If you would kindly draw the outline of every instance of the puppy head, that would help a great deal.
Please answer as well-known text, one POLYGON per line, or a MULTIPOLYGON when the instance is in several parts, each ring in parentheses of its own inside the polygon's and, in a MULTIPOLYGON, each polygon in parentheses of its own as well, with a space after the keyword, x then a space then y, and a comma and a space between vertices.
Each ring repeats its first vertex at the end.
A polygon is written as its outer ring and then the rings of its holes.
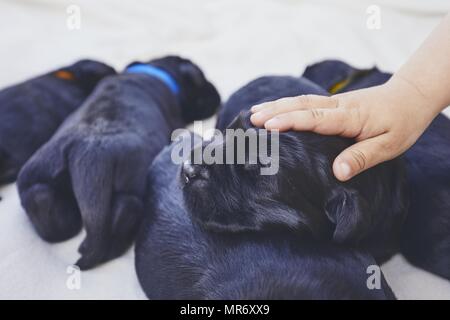
POLYGON ((162 69, 169 73, 176 81, 180 87, 180 97, 183 119, 188 123, 193 121, 207 118, 213 115, 220 105, 220 97, 218 92, 211 82, 208 81, 200 68, 195 64, 189 60, 176 56, 169 56, 156 59, 148 63, 162 69))
MULTIPOLYGON (((260 231, 282 227, 320 239, 333 239, 338 242, 359 241, 368 231, 379 205, 388 207, 383 192, 390 192, 389 188, 384 188, 383 181, 385 173, 376 172, 363 174, 346 183, 336 180, 332 172, 332 163, 337 154, 352 143, 347 139, 336 137, 328 137, 306 132, 279 133, 279 171, 273 175, 261 175, 260 169, 265 165, 260 162, 253 164, 248 163, 240 164, 194 164, 192 160, 183 165, 180 178, 187 207, 194 218, 203 226, 212 230, 236 232, 241 231, 260 231), (369 192, 374 199, 361 191, 370 186, 369 192)), ((248 114, 241 114, 229 127, 246 129, 251 128, 248 114)), ((221 146, 225 154, 227 149, 235 146, 230 146, 230 140, 225 139, 221 146)), ((203 154, 209 143, 205 143, 202 147, 203 154)), ((194 148, 190 159, 199 151, 194 148)), ((246 150, 246 161, 249 154, 246 150)))
POLYGON ((55 72, 55 75, 60 78, 66 80, 73 81, 82 87, 85 92, 90 93, 95 87, 100 80, 107 76, 112 75, 116 73, 114 69, 107 65, 103 63, 97 61, 89 60, 81 60, 66 68, 61 69, 55 72))

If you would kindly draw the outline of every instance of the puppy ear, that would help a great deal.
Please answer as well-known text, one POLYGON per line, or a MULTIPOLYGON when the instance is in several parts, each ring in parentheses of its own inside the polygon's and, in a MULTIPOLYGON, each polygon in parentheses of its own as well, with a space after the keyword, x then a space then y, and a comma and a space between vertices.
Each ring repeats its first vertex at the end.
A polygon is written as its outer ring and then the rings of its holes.
POLYGON ((203 84, 204 80, 204 76, 200 69, 191 63, 187 62, 181 64, 179 69, 183 77, 187 78, 197 87, 201 87, 203 84))
POLYGON ((370 230, 371 222, 373 215, 366 201, 358 191, 344 187, 338 187, 332 191, 330 196, 325 205, 325 211, 329 219, 335 224, 335 228, 333 236, 333 240, 338 243, 356 243, 366 236, 370 230))
POLYGON ((267 214, 263 217, 262 221, 264 225, 279 225, 284 227, 288 227, 293 230, 298 234, 302 234, 311 236, 315 239, 322 239, 325 237, 329 236, 332 231, 331 225, 325 221, 327 219, 322 219, 320 213, 309 215, 302 212, 296 209, 294 209, 288 206, 281 206, 276 210, 267 210, 267 214))
MULTIPOLYGON (((276 208, 268 202, 267 205, 263 205, 257 210, 258 214, 251 219, 251 224, 254 230, 260 231, 275 226, 281 226, 284 228, 288 228, 292 230, 297 234, 302 234, 311 236, 315 239, 322 239, 325 237, 330 235, 332 231, 332 226, 327 219, 320 215, 318 211, 313 214, 304 214, 301 210, 295 209, 287 205, 283 205, 279 204, 276 208)), ((307 212, 314 212, 310 210, 307 212)))
POLYGON ((182 112, 184 120, 188 123, 197 120, 201 120, 209 117, 213 115, 219 107, 221 102, 220 95, 216 89, 205 77, 202 71, 198 67, 191 63, 186 62, 181 64, 179 69, 184 80, 187 84, 184 90, 187 101, 183 108, 182 112))
POLYGON ((94 89, 98 82, 107 76, 116 74, 116 71, 111 67, 101 62, 96 61, 92 60, 80 60, 67 69, 74 74, 75 80, 78 80, 78 83, 89 93, 94 89))
POLYGON ((245 122, 244 117, 245 119, 245 114, 246 113, 242 112, 235 117, 227 127, 227 129, 234 129, 232 130, 241 129, 245 129, 245 122))

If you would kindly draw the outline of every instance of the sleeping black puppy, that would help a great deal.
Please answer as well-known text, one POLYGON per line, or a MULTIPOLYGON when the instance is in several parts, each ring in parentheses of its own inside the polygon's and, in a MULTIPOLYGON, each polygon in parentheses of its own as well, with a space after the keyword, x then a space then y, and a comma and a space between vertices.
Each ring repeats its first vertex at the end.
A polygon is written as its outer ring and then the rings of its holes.
POLYGON ((149 196, 146 202, 146 214, 136 242, 135 252, 137 273, 140 283, 149 299, 395 299, 394 295, 385 280, 383 274, 379 273, 379 285, 375 289, 371 285, 371 268, 377 269, 375 260, 368 253, 331 244, 309 244, 292 234, 282 232, 264 233, 234 233, 230 234, 209 232, 193 222, 185 207, 179 178, 181 167, 172 162, 171 158, 174 148, 182 143, 192 143, 187 139, 181 139, 163 150, 153 162, 148 174, 149 196))
POLYGON ((303 77, 313 82, 332 94, 341 93, 363 88, 380 85, 390 80, 391 74, 381 71, 376 67, 365 69, 358 69, 342 61, 336 60, 325 60, 311 65, 306 68, 302 76, 303 77))
POLYGON ((215 88, 205 77, 200 69, 190 61, 179 57, 171 56, 151 61, 147 64, 137 63, 131 64, 124 73, 104 79, 81 107, 67 119, 52 139, 33 156, 20 173, 18 183, 21 202, 39 235, 49 242, 63 241, 78 233, 83 223, 86 230, 86 237, 79 249, 81 256, 77 264, 83 270, 121 255, 132 243, 143 212, 142 200, 145 190, 145 176, 150 163, 160 150, 169 143, 172 131, 196 119, 202 119, 213 115, 220 103, 220 98, 215 88))
MULTIPOLYGON (((402 229, 402 252, 409 261, 415 265, 450 280, 450 200, 450 148, 450 120, 441 113, 432 123, 414 145, 405 153, 407 182, 410 193, 410 204, 406 221, 402 229)), ((387 81, 391 75, 380 71, 376 68, 366 69, 357 69, 341 61, 327 60, 315 64, 306 68, 303 76, 313 81, 331 93, 348 91, 381 84, 387 81)))
MULTIPOLYGON (((398 250, 398 236, 406 215, 408 203, 402 159, 393 160, 377 166, 344 183, 335 179, 332 170, 332 163, 335 157, 352 143, 351 139, 332 136, 324 136, 308 132, 288 132, 279 134, 279 171, 274 175, 261 175, 261 168, 268 165, 259 161, 255 164, 247 163, 247 158, 244 164, 184 164, 180 178, 186 182, 183 191, 187 206, 198 223, 210 230, 229 232, 251 231, 264 233, 274 229, 281 229, 323 241, 332 240, 336 243, 357 246, 366 249, 381 261, 398 250)), ((304 78, 280 77, 264 77, 251 82, 232 95, 224 108, 234 112, 224 111, 219 116, 219 128, 230 120, 227 116, 240 110, 245 110, 258 103, 283 97, 305 94, 328 94, 324 90, 304 78)), ((228 128, 237 129, 253 129, 258 140, 264 139, 261 129, 254 129, 249 120, 249 113, 241 113, 228 128)), ((219 146, 224 154, 237 143, 231 139, 226 139, 219 146)), ((208 141, 202 148, 208 148, 208 141)))
POLYGON ((100 62, 88 60, 82 60, 72 65, 61 68, 43 75, 4 89, 0 93, 0 185, 14 181, 21 167, 41 145, 48 141, 59 126, 71 112, 78 108, 100 80, 106 76, 116 73, 112 68, 100 62))
POLYGON ((406 154, 408 183, 411 191, 411 205, 403 231, 402 240, 402 252, 410 262, 424 269, 450 280, 450 139, 450 120, 442 114, 436 118, 418 141, 406 154))

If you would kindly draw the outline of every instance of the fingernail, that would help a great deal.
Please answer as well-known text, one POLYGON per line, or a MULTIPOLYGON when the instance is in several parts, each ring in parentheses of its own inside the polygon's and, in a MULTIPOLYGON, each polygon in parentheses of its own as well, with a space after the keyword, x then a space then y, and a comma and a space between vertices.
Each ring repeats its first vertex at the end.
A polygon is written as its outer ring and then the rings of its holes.
POLYGON ((338 163, 338 168, 341 178, 348 180, 351 176, 351 168, 347 162, 342 161, 338 163))
POLYGON ((257 112, 263 108, 263 105, 261 104, 257 105, 253 105, 255 106, 251 107, 250 111, 254 113, 257 112))
POLYGON ((276 117, 269 120, 264 124, 267 129, 271 129, 278 128, 281 124, 281 122, 279 118, 276 117))
POLYGON ((254 122, 259 122, 263 119, 264 115, 263 113, 259 112, 252 114, 250 118, 251 121, 254 122))
POLYGON ((253 113, 250 117, 250 121, 254 123, 256 122, 254 121, 258 122, 258 115, 256 112, 254 115, 253 113))

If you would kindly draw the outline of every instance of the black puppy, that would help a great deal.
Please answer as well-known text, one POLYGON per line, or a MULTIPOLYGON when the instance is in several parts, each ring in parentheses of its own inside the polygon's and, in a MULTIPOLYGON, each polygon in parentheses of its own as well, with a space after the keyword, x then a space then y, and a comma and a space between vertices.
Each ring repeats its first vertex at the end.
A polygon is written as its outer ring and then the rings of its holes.
POLYGON ((131 244, 143 212, 142 200, 145 192, 145 176, 150 163, 160 150, 169 143, 172 131, 196 119, 202 119, 213 115, 220 103, 220 98, 215 88, 205 77, 200 69, 188 60, 177 57, 166 57, 151 61, 147 64, 135 63, 129 66, 125 73, 104 79, 79 110, 69 117, 52 139, 37 152, 24 167, 19 176, 18 183, 22 204, 35 228, 42 238, 51 242, 62 241, 78 233, 83 222, 87 235, 79 250, 82 256, 76 264, 83 270, 122 254, 131 244))
POLYGON ((441 114, 436 118, 418 141, 405 155, 407 163, 407 174, 411 192, 411 204, 408 216, 404 228, 402 238, 402 252, 413 264, 450 280, 450 140, 450 120, 441 114))
POLYGON ((48 141, 66 117, 82 104, 85 99, 92 91, 98 82, 104 77, 116 73, 112 68, 100 62, 88 60, 82 60, 74 64, 10 87, 0 90, 0 185, 13 182, 22 166, 41 145, 48 141))
POLYGON ((171 161, 171 155, 176 145, 191 142, 186 139, 174 143, 161 152, 151 166, 148 177, 149 196, 146 202, 146 216, 136 242, 135 253, 137 274, 141 285, 149 299, 393 299, 394 296, 380 271, 378 289, 369 289, 371 270, 369 266, 377 268, 375 260, 367 253, 334 245, 310 244, 301 241, 301 239, 284 231, 258 234, 252 233, 225 234, 208 232, 193 222, 184 205, 181 186, 179 181, 180 167, 171 161))
MULTIPOLYGON (((407 219, 402 229, 402 252, 411 263, 450 280, 450 200, 450 148, 450 120, 441 113, 427 129, 414 146, 405 153, 407 182, 410 193, 410 205, 407 219)), ((380 71, 376 68, 366 69, 357 69, 341 61, 327 60, 315 64, 306 68, 303 76, 313 81, 330 92, 345 92, 370 86, 379 85, 387 81, 391 75, 380 71)))
MULTIPOLYGON (((181 173, 182 179, 186 181, 183 194, 189 210, 197 221, 210 230, 234 232, 245 231, 265 232, 275 228, 283 228, 294 233, 315 237, 315 239, 355 245, 368 250, 379 259, 384 259, 398 250, 398 236, 406 215, 407 203, 403 164, 400 159, 390 161, 373 168, 344 183, 335 179, 332 170, 332 163, 335 157, 352 143, 351 139, 332 136, 323 136, 308 132, 288 132, 279 134, 279 171, 274 175, 260 175, 262 163, 252 164, 185 164, 181 173)), ((251 82, 232 95, 219 116, 219 127, 231 120, 227 117, 233 113, 225 110, 245 110, 255 104, 287 96, 306 94, 316 94, 327 95, 326 91, 304 78, 280 77, 264 77, 251 82)), ((244 113, 236 118, 229 128, 246 130, 252 128, 248 113, 244 113)), ((225 155, 228 147, 234 147, 230 139, 225 139, 221 146, 225 155)), ((256 134, 261 140, 260 129, 256 129, 256 134)))
POLYGON ((313 82, 332 94, 341 93, 363 88, 380 85, 388 81, 392 74, 380 71, 376 66, 368 69, 357 69, 346 63, 338 60, 325 60, 311 65, 306 68, 302 76, 303 77, 313 82))

